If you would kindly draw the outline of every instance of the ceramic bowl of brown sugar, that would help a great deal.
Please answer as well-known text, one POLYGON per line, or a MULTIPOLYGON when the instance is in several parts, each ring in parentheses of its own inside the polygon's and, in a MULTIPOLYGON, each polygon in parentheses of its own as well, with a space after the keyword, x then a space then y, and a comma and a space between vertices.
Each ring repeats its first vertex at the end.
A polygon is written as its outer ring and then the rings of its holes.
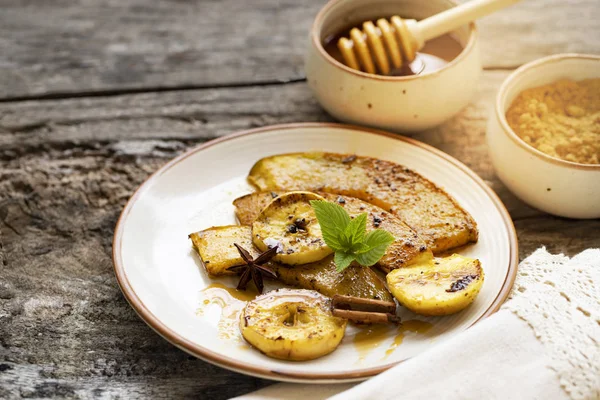
POLYGON ((488 121, 487 139, 492 162, 499 178, 521 200, 538 209, 559 216, 578 219, 600 218, 600 56, 580 54, 561 54, 543 58, 520 67, 511 74, 501 86, 497 95, 494 110, 488 121))
POLYGON ((371 1, 357 0, 330 0, 318 14, 311 29, 305 68, 308 84, 315 97, 324 109, 338 120, 359 125, 365 125, 400 132, 412 132, 430 128, 442 123, 455 115, 467 105, 476 91, 481 69, 476 26, 472 23, 462 26, 452 32, 428 41, 423 49, 418 52, 415 60, 409 64, 405 62, 401 70, 386 75, 374 74, 353 69, 345 65, 336 46, 340 37, 347 37, 352 27, 359 27, 366 21, 375 21, 380 18, 389 18, 395 15, 421 20, 456 6, 454 0, 375 0, 371 1))

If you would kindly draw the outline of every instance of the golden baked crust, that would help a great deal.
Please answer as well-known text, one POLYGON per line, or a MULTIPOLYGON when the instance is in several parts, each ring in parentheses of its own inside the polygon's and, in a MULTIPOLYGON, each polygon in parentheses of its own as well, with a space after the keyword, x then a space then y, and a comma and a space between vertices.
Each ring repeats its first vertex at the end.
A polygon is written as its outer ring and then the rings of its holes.
POLYGON ((342 154, 316 152, 314 153, 295 153, 278 155, 261 159, 253 166, 248 177, 249 182, 262 191, 302 190, 331 193, 354 197, 380 207, 401 219, 417 233, 434 253, 440 253, 449 249, 477 241, 478 231, 474 220, 450 195, 425 178, 404 166, 391 162, 373 158, 342 154))

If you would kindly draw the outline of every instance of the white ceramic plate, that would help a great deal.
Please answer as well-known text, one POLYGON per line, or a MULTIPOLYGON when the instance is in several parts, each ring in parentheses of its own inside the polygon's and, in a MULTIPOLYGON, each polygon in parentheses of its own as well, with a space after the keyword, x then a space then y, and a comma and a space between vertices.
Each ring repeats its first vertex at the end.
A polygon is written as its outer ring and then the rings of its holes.
MULTIPOLYGON (((163 337, 187 352, 214 364, 243 373, 278 380, 318 383, 360 380, 376 374, 437 344, 463 331, 481 319, 497 310, 512 286, 517 268, 518 256, 516 235, 510 217, 501 202, 485 183, 464 165, 438 150, 414 140, 378 131, 343 125, 318 123, 272 126, 228 136, 202 145, 168 163, 147 180, 128 202, 117 224, 113 246, 113 256, 117 279, 127 299, 142 318, 163 337), (235 223, 232 199, 252 191, 245 179, 252 165, 260 158, 280 153, 306 151, 319 150, 376 157, 400 163, 420 173, 449 192, 477 221, 480 233, 478 243, 459 250, 461 254, 480 259, 485 272, 485 283, 474 303, 464 311, 448 317, 426 318, 403 312, 403 319, 418 319, 432 323, 433 327, 425 334, 406 334, 401 345, 394 347, 395 332, 386 332, 367 347, 357 348, 353 341, 359 329, 351 327, 339 348, 328 356, 308 362, 287 362, 269 358, 243 344, 243 340, 236 335, 224 339, 219 329, 220 311, 216 305, 207 308, 203 315, 196 314, 202 302, 203 290, 214 281, 208 277, 192 248, 187 234, 210 227, 235 223)), ((234 287, 235 277, 219 281, 234 287)))

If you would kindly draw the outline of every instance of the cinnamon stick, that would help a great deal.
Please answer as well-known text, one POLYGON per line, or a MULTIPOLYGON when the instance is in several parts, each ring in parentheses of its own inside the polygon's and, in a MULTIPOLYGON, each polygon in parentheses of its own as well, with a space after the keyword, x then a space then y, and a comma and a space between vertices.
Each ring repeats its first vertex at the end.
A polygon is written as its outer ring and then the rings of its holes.
POLYGON ((350 320, 354 322, 367 324, 384 323, 399 323, 400 319, 396 315, 396 303, 386 301, 339 295, 335 295, 332 300, 332 311, 333 315, 350 320))

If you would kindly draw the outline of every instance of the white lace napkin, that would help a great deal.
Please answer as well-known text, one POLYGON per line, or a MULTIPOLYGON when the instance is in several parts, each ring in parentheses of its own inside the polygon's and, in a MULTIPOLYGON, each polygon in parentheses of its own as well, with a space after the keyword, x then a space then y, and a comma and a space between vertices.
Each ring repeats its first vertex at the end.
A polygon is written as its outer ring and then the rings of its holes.
POLYGON ((511 296, 500 311, 461 334, 361 384, 325 385, 277 384, 235 399, 252 400, 279 399, 289 400, 348 399, 421 399, 425 398, 446 399, 600 399, 600 249, 587 250, 570 259, 562 255, 551 255, 543 247, 535 252, 520 264, 519 271, 511 296))

